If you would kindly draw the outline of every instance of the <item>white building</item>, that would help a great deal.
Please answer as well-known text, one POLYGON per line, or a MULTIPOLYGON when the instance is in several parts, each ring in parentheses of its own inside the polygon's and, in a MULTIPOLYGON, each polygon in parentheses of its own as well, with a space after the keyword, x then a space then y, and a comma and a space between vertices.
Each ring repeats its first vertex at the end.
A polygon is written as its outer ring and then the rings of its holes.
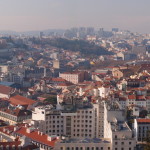
POLYGON ((108 132, 110 127, 110 125, 107 120, 107 110, 104 102, 100 104, 93 104, 93 107, 89 108, 79 108, 74 112, 55 110, 50 106, 42 106, 36 107, 32 115, 32 119, 36 127, 37 125, 41 131, 50 135, 52 134, 55 135, 64 135, 68 136, 72 138, 84 138, 82 137, 89 138, 106 138, 111 137, 111 132, 108 132))
POLYGON ((141 119, 134 119, 134 130, 137 141, 145 141, 145 139, 147 136, 147 131, 150 131, 150 119, 143 118, 141 119))
POLYGON ((110 87, 108 86, 100 86, 102 87, 94 88, 93 91, 94 96, 100 96, 101 98, 105 98, 109 95, 110 91, 110 87))
POLYGON ((118 113, 113 113, 112 117, 107 118, 107 109, 105 103, 101 101, 94 104, 90 107, 82 107, 75 110, 70 111, 70 107, 67 107, 67 109, 59 110, 55 109, 51 106, 42 106, 36 107, 33 112, 32 119, 32 124, 42 132, 51 135, 64 136, 64 139, 56 144, 54 149, 59 150, 87 150, 134 150, 135 145, 135 139, 132 134, 132 132, 128 126, 124 121, 120 119, 121 115, 120 116, 116 115, 118 113))
POLYGON ((0 72, 3 73, 8 73, 9 69, 8 65, 0 65, 0 72))

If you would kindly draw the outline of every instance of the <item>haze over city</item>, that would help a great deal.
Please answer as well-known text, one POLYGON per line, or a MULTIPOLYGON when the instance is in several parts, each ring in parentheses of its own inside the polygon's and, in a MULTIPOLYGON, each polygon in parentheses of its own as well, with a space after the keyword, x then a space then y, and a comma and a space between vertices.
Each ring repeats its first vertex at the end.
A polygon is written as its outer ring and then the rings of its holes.
POLYGON ((149 0, 140 1, 142 0, 125 0, 127 1, 119 0, 73 0, 43 0, 28 0, 24 1, 16 0, 11 1, 9 0, 0 0, 0 30, 26 31, 36 30, 55 29, 65 29, 73 27, 79 27, 83 26, 87 27, 91 26, 92 27, 99 28, 103 27, 107 29, 111 29, 113 27, 117 27, 121 29, 126 29, 130 30, 134 32, 146 33, 150 33, 150 18, 149 14, 150 12, 149 8, 150 2, 149 0))
POLYGON ((0 0, 0 150, 104 150, 150 150, 150 27, 150 0, 47 0, 0 0))

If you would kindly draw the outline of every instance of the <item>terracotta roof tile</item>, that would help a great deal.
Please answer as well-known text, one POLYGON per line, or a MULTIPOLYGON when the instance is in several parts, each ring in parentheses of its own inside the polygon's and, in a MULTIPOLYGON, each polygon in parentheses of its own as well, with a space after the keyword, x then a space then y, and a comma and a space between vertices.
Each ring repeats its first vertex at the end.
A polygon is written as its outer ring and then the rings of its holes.
POLYGON ((18 109, 19 108, 14 109, 2 108, 0 108, 1 113, 2 112, 6 112, 4 113, 10 114, 14 116, 22 116, 31 115, 32 114, 31 111, 18 109))
POLYGON ((33 100, 19 95, 17 95, 12 97, 9 99, 9 100, 11 104, 16 105, 23 105, 21 106, 26 105, 31 105, 37 102, 33 100))
POLYGON ((150 123, 150 119, 137 119, 137 122, 140 123, 150 123))
POLYGON ((136 99, 136 95, 128 95, 128 99, 136 99))
POLYGON ((59 140, 55 138, 54 140, 50 141, 47 140, 48 136, 48 135, 45 134, 41 135, 38 134, 38 130, 35 130, 30 133, 28 133, 26 132, 27 128, 26 127, 22 127, 20 128, 15 132, 17 133, 25 136, 30 138, 31 139, 35 141, 37 141, 44 144, 54 147, 54 146, 56 142, 57 141, 59 140))
POLYGON ((52 81, 55 82, 66 82, 66 80, 62 78, 58 77, 59 78, 52 78, 52 81))
POLYGON ((2 85, 0 85, 0 93, 9 95, 12 91, 16 91, 15 90, 14 88, 2 85))

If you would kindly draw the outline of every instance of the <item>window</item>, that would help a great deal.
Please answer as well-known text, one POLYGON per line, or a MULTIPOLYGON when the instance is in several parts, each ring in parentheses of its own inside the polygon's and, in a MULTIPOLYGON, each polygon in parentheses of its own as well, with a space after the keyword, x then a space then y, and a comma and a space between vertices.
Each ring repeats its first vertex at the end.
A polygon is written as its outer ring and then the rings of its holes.
POLYGON ((110 150, 110 147, 108 147, 108 150, 110 150))
POLYGON ((124 145, 124 142, 121 142, 122 145, 124 145))
POLYGON ((121 148, 121 150, 124 150, 124 148, 121 148))
POLYGON ((115 150, 118 150, 116 147, 115 150))
POLYGON ((131 150, 131 148, 128 149, 131 150))
POLYGON ((129 142, 129 145, 131 145, 131 142, 129 142))
POLYGON ((115 146, 116 145, 119 143, 115 142, 115 146))

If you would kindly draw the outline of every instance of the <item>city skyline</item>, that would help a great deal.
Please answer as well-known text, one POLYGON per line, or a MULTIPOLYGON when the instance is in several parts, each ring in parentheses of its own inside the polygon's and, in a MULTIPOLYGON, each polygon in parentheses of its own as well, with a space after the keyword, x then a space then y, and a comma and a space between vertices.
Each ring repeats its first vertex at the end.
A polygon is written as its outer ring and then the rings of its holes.
POLYGON ((149 24, 150 26, 150 16, 148 15, 150 12, 148 8, 150 2, 147 0, 143 2, 139 0, 131 0, 133 1, 125 0, 127 1, 111 0, 107 1, 101 0, 85 0, 78 0, 74 1, 64 0, 60 1, 58 0, 52 1, 54 0, 44 0, 46 1, 38 0, 28 0, 24 1, 14 0, 11 2, 8 0, 1 0, 0 5, 1 6, 0 13, 0 17, 1 21, 0 26, 0 30, 11 30, 20 32, 25 31, 41 30, 52 29, 65 29, 73 27, 79 27, 83 26, 87 27, 91 26, 92 27, 99 28, 103 27, 109 30, 114 27, 117 27, 124 30, 130 30, 134 32, 150 33, 149 24))

